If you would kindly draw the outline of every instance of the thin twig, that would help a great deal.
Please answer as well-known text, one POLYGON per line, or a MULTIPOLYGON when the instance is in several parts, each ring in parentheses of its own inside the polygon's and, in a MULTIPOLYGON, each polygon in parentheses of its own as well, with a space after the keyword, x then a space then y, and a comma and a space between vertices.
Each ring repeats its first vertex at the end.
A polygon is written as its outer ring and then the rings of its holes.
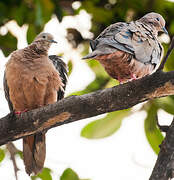
POLYGON ((174 47, 174 37, 173 37, 169 48, 167 52, 160 65, 158 69, 156 70, 158 71, 163 70, 164 66, 166 62, 174 47))
POLYGON ((14 145, 12 142, 10 142, 6 144, 6 146, 10 154, 10 157, 12 161, 14 169, 14 173, 15 173, 16 180, 18 180, 17 171, 18 173, 19 168, 17 166, 15 156, 18 151, 18 150, 14 145))
POLYGON ((165 133, 169 130, 169 126, 165 125, 160 125, 159 122, 158 115, 156 113, 156 119, 157 125, 161 132, 165 132, 165 133))

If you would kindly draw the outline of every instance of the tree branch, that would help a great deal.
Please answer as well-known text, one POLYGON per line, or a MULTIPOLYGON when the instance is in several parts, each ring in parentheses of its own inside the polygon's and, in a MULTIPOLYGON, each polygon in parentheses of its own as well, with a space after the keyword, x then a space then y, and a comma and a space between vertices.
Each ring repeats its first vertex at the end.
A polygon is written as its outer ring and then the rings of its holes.
POLYGON ((110 88, 79 96, 71 96, 64 99, 54 104, 42 107, 28 112, 22 113, 20 117, 17 117, 12 113, 0 119, 0 145, 6 144, 7 142, 15 140, 23 137, 29 135, 36 133, 38 131, 47 130, 51 128, 82 119, 87 118, 101 114, 118 110, 126 109, 131 107, 137 104, 145 101, 151 99, 174 94, 174 71, 166 72, 158 71, 151 75, 138 80, 110 88))
POLYGON ((174 119, 172 123, 170 126, 168 132, 167 130, 166 136, 162 143, 160 147, 161 147, 160 152, 158 155, 158 159, 157 160, 154 168, 150 178, 149 180, 168 180, 174 177, 174 119))

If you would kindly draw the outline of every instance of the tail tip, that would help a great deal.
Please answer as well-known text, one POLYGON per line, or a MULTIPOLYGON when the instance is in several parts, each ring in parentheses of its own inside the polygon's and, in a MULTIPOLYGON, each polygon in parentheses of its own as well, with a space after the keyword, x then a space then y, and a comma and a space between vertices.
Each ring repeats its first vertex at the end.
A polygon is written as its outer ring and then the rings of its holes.
POLYGON ((95 55, 91 56, 93 55, 89 54, 87 55, 83 57, 82 56, 82 60, 91 59, 95 58, 95 55))

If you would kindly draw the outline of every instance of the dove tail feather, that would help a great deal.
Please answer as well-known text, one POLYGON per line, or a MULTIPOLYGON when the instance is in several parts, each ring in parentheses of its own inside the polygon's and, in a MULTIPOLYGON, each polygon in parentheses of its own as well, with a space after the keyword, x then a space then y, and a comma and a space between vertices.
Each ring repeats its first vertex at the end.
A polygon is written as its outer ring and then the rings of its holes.
POLYGON ((30 174, 34 173, 35 175, 42 171, 44 164, 46 152, 45 137, 45 133, 37 133, 37 134, 25 137, 24 139, 23 137, 23 155, 26 172, 30 175, 30 174))
POLYGON ((98 51, 94 51, 90 53, 82 58, 83 59, 92 59, 101 54, 101 53, 98 52, 98 51))

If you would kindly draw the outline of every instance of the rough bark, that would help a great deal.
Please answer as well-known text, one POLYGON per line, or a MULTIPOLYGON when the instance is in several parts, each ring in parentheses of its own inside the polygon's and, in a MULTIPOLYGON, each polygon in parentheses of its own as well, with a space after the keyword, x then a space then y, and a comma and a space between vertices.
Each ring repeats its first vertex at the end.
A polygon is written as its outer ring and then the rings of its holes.
POLYGON ((108 112, 125 109, 129 108, 137 104, 151 99, 174 94, 174 71, 166 72, 159 71, 151 75, 138 80, 110 88, 79 96, 71 96, 64 99, 54 104, 50 105, 24 113, 19 117, 12 114, 8 114, 7 116, 0 119, 0 145, 6 144, 7 142, 15 140, 23 137, 29 135, 36 133, 38 131, 47 130, 51 128, 82 119, 87 118, 108 112))
POLYGON ((161 145, 159 146, 161 147, 160 152, 158 155, 158 157, 155 166, 151 175, 150 180, 168 180, 174 177, 174 119, 170 126, 166 134, 166 136, 161 145))

